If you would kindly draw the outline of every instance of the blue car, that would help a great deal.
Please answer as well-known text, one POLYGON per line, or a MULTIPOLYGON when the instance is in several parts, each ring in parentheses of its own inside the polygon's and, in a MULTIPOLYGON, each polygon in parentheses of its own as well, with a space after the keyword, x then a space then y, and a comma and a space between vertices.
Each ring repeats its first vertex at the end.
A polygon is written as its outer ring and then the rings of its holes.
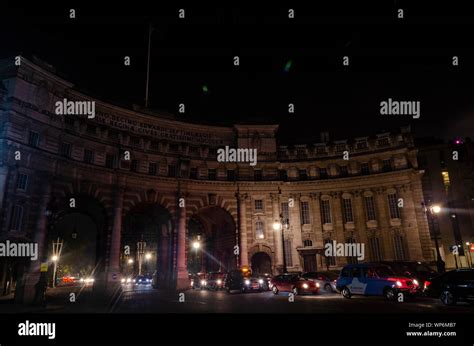
POLYGON ((419 284, 413 279, 401 276, 397 276, 390 267, 378 264, 351 264, 345 266, 341 271, 336 283, 336 289, 346 298, 351 298, 352 295, 377 296, 384 296, 389 300, 393 300, 397 299, 398 293, 404 293, 404 295, 415 295, 419 284))

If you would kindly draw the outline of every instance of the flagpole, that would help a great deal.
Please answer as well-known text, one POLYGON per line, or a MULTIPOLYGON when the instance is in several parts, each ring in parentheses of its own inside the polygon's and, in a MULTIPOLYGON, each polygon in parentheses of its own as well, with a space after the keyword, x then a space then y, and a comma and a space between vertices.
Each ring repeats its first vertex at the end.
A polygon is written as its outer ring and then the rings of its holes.
POLYGON ((148 107, 148 103, 149 85, 149 77, 150 63, 150 59, 151 41, 152 25, 150 21, 149 25, 149 29, 148 46, 148 51, 147 70, 146 87, 145 106, 146 107, 148 107))

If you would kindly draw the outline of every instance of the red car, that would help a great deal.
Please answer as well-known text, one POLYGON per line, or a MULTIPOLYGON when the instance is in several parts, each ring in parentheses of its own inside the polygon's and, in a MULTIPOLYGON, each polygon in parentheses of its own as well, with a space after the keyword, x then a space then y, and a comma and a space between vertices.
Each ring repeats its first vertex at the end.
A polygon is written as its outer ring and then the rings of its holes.
POLYGON ((283 274, 272 278, 271 283, 273 293, 276 295, 280 292, 291 292, 296 295, 301 294, 307 293, 316 294, 319 292, 320 287, 319 283, 308 280, 304 278, 298 274, 283 274))

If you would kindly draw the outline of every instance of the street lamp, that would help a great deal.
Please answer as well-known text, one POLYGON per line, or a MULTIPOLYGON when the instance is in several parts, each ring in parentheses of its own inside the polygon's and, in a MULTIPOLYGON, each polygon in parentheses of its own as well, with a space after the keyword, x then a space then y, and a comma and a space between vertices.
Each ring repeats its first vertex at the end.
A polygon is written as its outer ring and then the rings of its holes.
POLYGON ((52 287, 55 287, 56 285, 57 267, 58 263, 61 253, 63 245, 63 241, 59 238, 57 238, 57 240, 53 242, 53 254, 51 259, 54 264, 53 273, 53 278, 52 287))
POLYGON ((199 249, 201 245, 199 241, 194 241, 192 245, 195 250, 198 250, 199 249))
POLYGON ((147 242, 143 241, 143 236, 142 234, 141 241, 137 242, 137 247, 138 263, 139 271, 138 275, 141 275, 143 258, 145 253, 146 243, 147 242))
POLYGON ((434 221, 437 217, 437 216, 441 211, 441 207, 438 205, 432 205, 426 206, 422 201, 422 205, 430 223, 432 227, 435 243, 437 259, 436 260, 437 269, 439 273, 441 273, 445 272, 445 264, 441 257, 440 251, 439 250, 438 237, 438 233, 439 233, 437 229, 435 229, 435 225, 434 221))
POLYGON ((151 259, 152 258, 152 254, 151 253, 147 253, 145 256, 145 258, 147 261, 151 259))
POLYGON ((134 260, 130 258, 129 260, 128 258, 128 264, 130 265, 134 263, 134 260))
POLYGON ((283 257, 283 272, 287 274, 286 254, 284 240, 284 228, 288 228, 288 223, 284 219, 282 214, 280 214, 279 218, 281 219, 275 221, 273 224, 273 229, 276 231, 281 231, 282 255, 283 257))

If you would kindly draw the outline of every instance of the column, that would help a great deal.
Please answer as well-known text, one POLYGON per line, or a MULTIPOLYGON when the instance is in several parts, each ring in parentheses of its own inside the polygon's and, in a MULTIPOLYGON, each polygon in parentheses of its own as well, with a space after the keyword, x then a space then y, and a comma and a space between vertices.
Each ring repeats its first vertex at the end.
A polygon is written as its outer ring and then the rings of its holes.
POLYGON ((21 276, 17 285, 15 296, 15 301, 29 304, 34 303, 36 291, 35 285, 43 280, 46 285, 47 276, 46 273, 42 274, 40 272, 40 264, 47 261, 47 245, 46 243, 48 227, 48 221, 46 213, 47 209, 48 209, 51 198, 52 185, 45 180, 45 186, 43 194, 40 200, 34 239, 34 241, 38 246, 38 257, 36 261, 32 261, 28 272, 21 276))
MULTIPOLYGON (((335 240, 339 243, 345 243, 344 228, 344 224, 342 216, 341 194, 342 193, 338 192, 331 193, 332 199, 332 207, 333 233, 335 236, 333 240, 335 240)), ((345 257, 336 256, 336 265, 339 266, 345 265, 347 261, 345 257)))
POLYGON ((239 216, 239 231, 240 247, 239 251, 240 259, 240 266, 248 266, 249 262, 248 261, 248 250, 247 231, 246 206, 246 202, 248 198, 248 194, 238 194, 239 212, 238 210, 239 216))
POLYGON ((114 195, 115 202, 114 209, 112 228, 110 251, 109 264, 107 276, 107 282, 120 282, 119 274, 120 272, 120 259, 121 241, 122 221, 123 217, 122 213, 123 209, 123 196, 126 189, 122 186, 117 186, 114 195))
POLYGON ((177 278, 176 289, 180 290, 185 289, 189 287, 188 276, 186 261, 186 204, 184 203, 180 206, 178 202, 177 209, 179 213, 177 243, 177 278))
POLYGON ((302 267, 300 263, 300 258, 298 250, 297 252, 297 247, 302 247, 302 234, 301 236, 302 228, 300 214, 300 194, 295 194, 290 197, 294 199, 294 207, 289 206, 290 214, 290 227, 292 235, 292 251, 293 265, 293 269, 297 271, 302 270, 302 267))
POLYGON ((276 231, 273 228, 273 222, 280 222, 280 202, 279 195, 275 193, 270 194, 272 203, 272 223, 271 228, 273 231, 275 258, 276 261, 275 266, 280 272, 283 267, 283 256, 282 247, 283 245, 281 239, 281 234, 280 232, 284 230, 276 231))
POLYGON ((364 261, 368 261, 369 247, 366 229, 367 227, 365 210, 363 196, 363 190, 358 190, 353 193, 354 198, 353 211, 355 227, 356 238, 356 242, 364 244, 364 257, 365 255, 364 261))
MULTIPOLYGON (((323 252, 324 246, 322 223, 321 216, 320 197, 321 193, 310 193, 310 201, 312 229, 315 235, 315 242, 313 245, 318 249, 322 249, 323 252)), ((316 265, 319 266, 323 261, 321 253, 318 251, 316 257, 316 265)))
POLYGON ((380 232, 381 238, 380 245, 384 247, 381 248, 382 258, 384 260, 394 260, 394 254, 390 239, 390 214, 388 208, 388 204, 387 193, 386 188, 378 188, 376 194, 376 208, 377 216, 380 232))

